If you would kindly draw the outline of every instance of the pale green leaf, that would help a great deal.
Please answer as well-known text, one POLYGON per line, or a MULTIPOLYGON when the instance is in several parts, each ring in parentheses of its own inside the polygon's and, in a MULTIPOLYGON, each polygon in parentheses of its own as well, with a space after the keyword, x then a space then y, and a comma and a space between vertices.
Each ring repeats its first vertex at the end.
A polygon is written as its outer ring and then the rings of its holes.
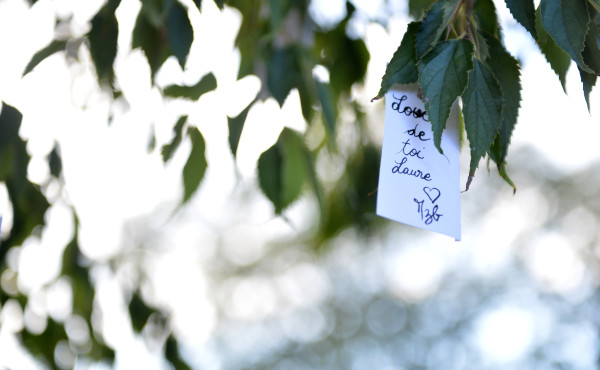
POLYGON ((589 73, 595 73, 585 63, 582 57, 586 35, 589 28, 590 19, 585 0, 542 0, 540 4, 542 24, 547 31, 561 48, 568 53, 581 69, 589 73))
POLYGON ((563 89, 566 94, 566 75, 571 63, 571 58, 565 51, 561 49, 543 27, 541 19, 541 10, 539 6, 536 11, 536 30, 538 38, 538 45, 540 48, 546 59, 559 78, 563 89))
POLYGON ((480 61, 476 59, 474 62, 474 67, 469 74, 469 82, 467 87, 462 96, 463 102, 463 111, 467 135, 470 145, 471 152, 470 175, 473 176, 480 160, 489 149, 499 131, 502 121, 502 115, 503 103, 502 92, 499 85, 490 68, 480 61))
POLYGON ((435 145, 441 153, 441 137, 452 105, 463 92, 467 85, 469 72, 473 67, 473 46, 470 41, 463 39, 453 39, 440 44, 424 57, 419 66, 419 82, 426 100, 425 108, 428 112, 429 120, 431 121, 435 145))
POLYGON ((378 95, 373 99, 379 99, 384 96, 395 83, 402 84, 411 84, 416 82, 418 78, 418 74, 416 54, 416 36, 421 24, 420 22, 411 22, 408 27, 399 46, 388 65, 385 73, 382 79, 381 85, 378 95))
POLYGON ((192 149, 183 170, 183 179, 184 191, 182 203, 189 201, 198 188, 204 176, 207 167, 207 163, 205 155, 205 141, 200 131, 196 128, 189 128, 188 133, 192 145, 192 149))

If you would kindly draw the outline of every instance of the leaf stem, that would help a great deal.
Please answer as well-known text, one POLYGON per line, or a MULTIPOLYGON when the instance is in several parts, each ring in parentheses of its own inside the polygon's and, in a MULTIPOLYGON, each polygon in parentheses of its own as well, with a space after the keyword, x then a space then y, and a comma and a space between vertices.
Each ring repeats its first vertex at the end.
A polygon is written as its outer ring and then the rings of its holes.
POLYGON ((472 40, 473 40, 473 38, 471 32, 471 20, 473 5, 473 0, 463 0, 463 4, 465 5, 465 9, 466 27, 467 39, 472 40))

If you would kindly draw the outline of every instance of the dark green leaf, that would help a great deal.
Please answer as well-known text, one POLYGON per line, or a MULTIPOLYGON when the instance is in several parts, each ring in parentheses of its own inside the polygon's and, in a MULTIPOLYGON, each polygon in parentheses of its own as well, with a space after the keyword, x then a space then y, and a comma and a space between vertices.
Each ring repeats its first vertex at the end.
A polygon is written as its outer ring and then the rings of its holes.
POLYGON ((417 68, 416 47, 416 35, 421 25, 421 22, 413 22, 408 25, 406 33, 404 35, 400 45, 394 54, 387 67, 384 75, 382 78, 381 86, 378 95, 373 99, 379 99, 384 96, 395 83, 402 84, 409 84, 417 82, 419 72, 417 68))
POLYGON ((419 82, 425 97, 427 101, 425 107, 432 125, 435 145, 441 153, 441 137, 452 105, 465 89, 468 81, 469 72, 473 67, 473 46, 470 41, 463 39, 454 39, 439 44, 429 53, 423 59, 419 65, 419 82))
POLYGON ((323 118, 325 123, 326 128, 330 138, 333 138, 335 133, 335 127, 337 116, 337 108, 335 104, 335 100, 332 93, 330 85, 325 83, 317 82, 316 84, 318 96, 321 104, 323 118))
POLYGON ((147 0, 142 0, 142 7, 140 12, 143 13, 147 20, 153 27, 158 29, 164 27, 164 20, 167 8, 173 0, 147 0), (167 1, 170 3, 167 5, 167 1))
POLYGON ((203 76, 201 80, 196 84, 192 86, 172 85, 166 87, 164 91, 164 95, 168 97, 179 98, 184 98, 193 100, 197 100, 204 94, 217 88, 217 83, 216 79, 212 73, 208 73, 207 75, 203 76))
POLYGON ((588 3, 594 8, 596 12, 600 13, 600 0, 588 0, 588 3))
POLYGON ((184 193, 182 203, 186 203, 193 195, 199 186, 202 179, 203 179, 207 166, 207 162, 205 156, 205 142, 203 137, 197 128, 189 128, 188 133, 191 140, 192 146, 191 152, 183 170, 183 175, 184 193))
POLYGON ((591 17, 591 21, 589 26, 589 30, 586 36, 585 46, 582 55, 584 62, 594 71, 596 75, 600 75, 600 15, 595 9, 591 9, 590 12, 591 17))
POLYGON ((306 147, 302 138, 295 132, 286 127, 282 132, 276 144, 262 154, 259 159, 258 164, 258 174, 260 187, 275 207, 275 212, 279 214, 299 197, 308 173, 306 159, 306 147))
POLYGON ((151 308, 150 308, 140 296, 137 292, 134 292, 132 296, 131 300, 128 306, 128 310, 130 315, 132 326, 136 333, 140 333, 151 315, 157 311, 151 308))
POLYGON ((268 70, 267 85, 273 97, 282 105, 287 96, 292 89, 298 85, 298 77, 300 73, 300 67, 298 63, 297 55, 292 47, 275 50, 272 54, 267 66, 268 70))
POLYGON ((201 11, 201 0, 193 0, 194 4, 195 4, 199 11, 201 11))
POLYGON ((104 6, 92 19, 92 28, 88 34, 88 38, 90 45, 90 53, 95 66, 99 82, 107 81, 111 84, 114 77, 113 65, 117 52, 118 25, 115 12, 121 0, 109 0, 104 6))
POLYGON ((161 152, 163 158, 163 162, 166 163, 171 159, 174 153, 177 149, 182 140, 183 136, 183 130, 184 126, 187 121, 188 117, 187 115, 180 117, 173 128, 174 136, 171 142, 167 144, 162 147, 161 152))
MULTIPOLYGON (((49 204, 37 185, 30 182, 27 176, 27 170, 30 159, 25 143, 18 134, 22 118, 21 113, 15 108, 3 103, 0 114, 0 157, 1 163, 0 180, 5 183, 13 210, 13 225, 8 238, 4 243, 8 246, 21 244, 33 231, 37 227, 44 224, 44 216, 49 204), (3 169, 9 168, 10 172, 3 169)), ((0 261, 2 261, 7 248, 3 247, 0 251, 0 261)))
POLYGON ((237 155, 237 151, 239 143, 245 122, 249 111, 255 102, 252 102, 239 114, 235 118, 228 117, 229 138, 229 142, 230 148, 234 157, 237 155))
POLYGON ((493 36, 499 39, 500 35, 499 34, 500 28, 497 15, 496 8, 492 0, 479 0, 474 2, 472 13, 476 19, 477 29, 479 31, 493 36))
POLYGON ((282 21, 285 15, 285 11, 287 7, 287 0, 269 0, 270 19, 271 23, 270 25, 273 32, 277 32, 279 30, 282 21))
POLYGON ((502 112, 502 123, 499 129, 499 140, 492 145, 492 150, 490 150, 490 156, 497 164, 501 164, 505 161, 512 133, 517 122, 518 112, 520 105, 521 95, 520 72, 518 63, 497 39, 490 37, 488 41, 490 48, 490 58, 488 63, 501 89, 504 100, 504 104, 502 112))
POLYGON ((258 162, 258 175, 260 188, 275 207, 275 212, 279 214, 284 207, 281 201, 282 181, 281 169, 283 160, 281 151, 279 146, 277 143, 260 155, 258 162))
POLYGON ((132 46, 134 48, 140 47, 144 52, 148 61, 151 71, 151 75, 152 81, 160 67, 168 57, 168 51, 165 42, 165 33, 163 29, 160 29, 154 26, 148 19, 145 12, 141 11, 139 12, 133 31, 132 46))
POLYGON ((506 5, 515 19, 532 35, 535 40, 537 40, 536 23, 535 8, 533 0, 505 0, 506 5))
POLYGON ((414 19, 419 20, 423 17, 426 11, 431 8, 431 7, 436 0, 408 0, 408 5, 409 15, 413 17, 414 19))
POLYGON ((177 1, 174 0, 167 13, 167 35, 168 43, 172 53, 177 59, 181 67, 184 68, 186 60, 190 50, 191 45, 193 41, 193 30, 185 7, 177 1))
POLYGON ((585 40, 589 27, 590 19, 585 0, 542 0, 540 4, 542 24, 547 31, 561 48, 568 53, 581 69, 589 73, 594 73, 584 62, 582 56, 585 40))
POLYGON ((61 157, 59 151, 58 144, 55 145, 55 146, 48 156, 48 162, 50 170, 51 175, 55 177, 55 178, 59 178, 62 171, 62 162, 61 157))
POLYGON ((458 5, 459 0, 438 0, 428 12, 422 22, 420 29, 416 36, 416 51, 417 59, 421 59, 426 54, 439 42, 441 37, 446 29, 458 5))
POLYGON ((560 48, 542 26, 541 15, 541 10, 539 6, 536 11, 536 30, 538 38, 538 45, 552 68, 558 76, 564 91, 566 92, 566 75, 571 62, 571 58, 565 51, 560 48))
POLYGON ((224 6, 224 0, 215 0, 215 4, 219 7, 218 8, 222 10, 224 6))
POLYGON ((53 40, 49 45, 35 53, 23 72, 23 76, 27 74, 32 71, 35 67, 45 59, 55 53, 60 51, 64 51, 66 47, 67 41, 63 40, 53 40))
POLYGON ((589 97, 592 89, 595 85, 597 80, 597 76, 592 74, 588 73, 580 68, 578 68, 583 86, 583 90, 588 110, 589 111, 591 110, 589 97))
POLYGON ((502 91, 490 68, 475 58, 474 63, 474 67, 469 73, 469 83, 463 95, 463 111, 467 136, 469 140, 471 151, 470 175, 473 176, 480 159, 483 157, 490 147, 496 136, 502 123, 502 114, 503 104, 502 91))
POLYGON ((170 362, 173 365, 174 369, 181 370, 187 370, 191 369, 189 365, 181 358, 179 351, 178 344, 175 338, 171 334, 167 339, 165 345, 165 356, 166 360, 170 362))

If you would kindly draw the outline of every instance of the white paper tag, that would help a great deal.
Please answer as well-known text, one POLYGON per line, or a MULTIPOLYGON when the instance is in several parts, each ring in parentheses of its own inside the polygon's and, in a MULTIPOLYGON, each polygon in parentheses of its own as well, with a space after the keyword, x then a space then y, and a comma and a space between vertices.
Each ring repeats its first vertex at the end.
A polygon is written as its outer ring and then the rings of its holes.
POLYGON ((418 96, 418 86, 393 87, 385 96, 385 122, 377 200, 376 213, 380 216, 420 228, 444 234, 460 240, 461 236, 459 140, 458 115, 457 103, 453 106, 442 137, 441 146, 444 154, 440 154, 434 144, 432 129, 422 101, 418 96))

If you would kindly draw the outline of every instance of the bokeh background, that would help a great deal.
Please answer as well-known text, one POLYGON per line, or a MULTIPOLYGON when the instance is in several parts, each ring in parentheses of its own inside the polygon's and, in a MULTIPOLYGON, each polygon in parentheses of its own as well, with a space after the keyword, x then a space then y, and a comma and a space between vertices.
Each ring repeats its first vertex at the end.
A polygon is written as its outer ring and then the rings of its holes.
MULTIPOLYGON (((523 99, 507 167, 518 189, 516 194, 492 171, 481 166, 470 191, 461 194, 463 242, 375 217, 374 205, 383 127, 383 103, 370 102, 410 20, 407 1, 312 1, 307 3, 311 29, 340 30, 351 40, 362 40, 370 55, 363 83, 355 83, 338 112, 334 150, 325 148, 316 158, 316 170, 328 197, 331 217, 324 226, 317 197, 309 190, 280 216, 258 187, 257 160, 276 140, 284 126, 304 133, 310 145, 322 145, 326 125, 304 120, 298 90, 292 90, 281 107, 274 98, 262 99, 263 80, 252 73, 238 79, 241 57, 235 42, 244 14, 230 6, 220 10, 212 1, 204 0, 200 13, 192 1, 184 1, 195 33, 185 70, 171 56, 151 81, 151 70, 141 49, 131 49, 131 34, 141 2, 122 0, 116 13, 120 28, 115 73, 122 96, 116 97, 98 83, 88 50, 75 44, 47 58, 23 78, 22 74, 33 55, 62 33, 71 37, 84 36, 103 1, 39 0, 33 5, 21 0, 0 0, 0 99, 24 114, 18 133, 31 159, 24 166, 28 180, 38 185, 49 204, 41 225, 17 244, 7 243, 17 224, 5 182, 0 183, 0 213, 3 217, 0 276, 0 368, 152 369, 593 369, 600 363, 600 206, 599 91, 591 92, 591 114, 587 109, 575 66, 568 73, 566 94, 530 36, 515 22, 502 1, 495 1, 507 47, 522 63, 523 99), (207 172, 196 194, 182 207, 182 171, 192 146, 184 141, 169 163, 163 163, 160 148, 171 141, 175 123, 183 113, 206 139, 207 172), (192 84, 211 71, 218 86, 195 101, 166 98, 160 89, 170 84, 192 84), (227 117, 235 117, 258 97, 248 114, 236 156, 231 155, 227 117), (62 170, 56 177, 49 158, 59 150, 62 170)), ((331 71, 321 66, 311 72, 326 83, 331 71)), ((466 182, 469 150, 463 149, 462 181, 466 182)), ((298 39, 291 16, 285 37, 298 39)))

